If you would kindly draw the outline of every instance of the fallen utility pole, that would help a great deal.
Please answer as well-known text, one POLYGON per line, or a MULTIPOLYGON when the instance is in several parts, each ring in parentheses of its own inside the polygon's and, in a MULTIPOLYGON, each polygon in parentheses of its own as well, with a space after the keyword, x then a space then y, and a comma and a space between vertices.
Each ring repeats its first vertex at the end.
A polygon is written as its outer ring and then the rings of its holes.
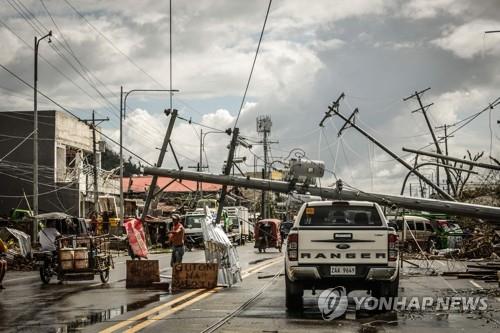
POLYGON ((326 187, 307 186, 299 183, 295 184, 283 181, 266 180, 246 177, 219 175, 180 170, 165 169, 154 167, 144 167, 143 172, 145 174, 197 181, 260 190, 272 191, 282 193, 288 193, 295 191, 302 193, 308 192, 314 196, 320 196, 326 199, 349 200, 369 201, 378 203, 384 205, 395 205, 403 208, 443 213, 460 216, 466 216, 485 219, 500 220, 500 208, 488 206, 448 201, 432 199, 417 198, 395 195, 391 195, 365 192, 356 190, 344 189, 340 191, 336 188, 326 187))
MULTIPOLYGON (((341 114, 334 102, 333 106, 328 106, 329 110, 337 115, 352 127, 359 131, 362 134, 392 157, 397 161, 404 166, 409 170, 413 170, 414 168, 384 145, 377 140, 372 136, 362 129, 352 121, 351 122, 351 117, 347 118, 341 114)), ((422 174, 417 170, 414 170, 413 174, 420 178, 427 184, 433 188, 444 198, 451 201, 455 201, 453 197, 452 197, 438 186, 431 181, 422 174)), ((357 108, 356 110, 353 112, 357 112, 357 108)))
POLYGON ((494 170, 500 170, 500 166, 484 163, 467 160, 443 155, 435 153, 412 149, 403 147, 402 150, 406 152, 438 158, 465 164, 482 168, 494 170))
MULTIPOLYGON (((224 170, 224 175, 230 175, 231 170, 233 162, 234 154, 235 150, 238 140, 239 132, 239 128, 234 128, 230 145, 229 150, 228 156, 224 170)), ((224 204, 225 197, 227 192, 227 185, 223 185, 220 197, 219 202, 216 219, 216 223, 217 225, 220 221, 224 204)))
MULTIPOLYGON (((178 111, 175 109, 164 110, 167 116, 171 113, 171 116, 167 130, 160 152, 156 166, 160 168, 163 163, 164 157, 168 146, 170 142, 170 138, 172 133, 174 124, 177 116, 178 111)), ((158 176, 153 175, 151 182, 146 199, 142 215, 141 220, 144 221, 148 213, 151 202, 153 199, 157 182, 158 176)))
MULTIPOLYGON (((431 134, 434 143, 436 148, 437 153, 442 155, 442 152, 432 126, 426 112, 427 108, 433 105, 434 103, 429 104, 425 106, 423 105, 421 100, 420 95, 427 91, 431 89, 430 87, 418 92, 417 91, 412 95, 403 99, 403 102, 413 98, 416 98, 419 104, 420 108, 416 110, 412 111, 412 113, 416 112, 421 111, 424 116, 427 125, 431 134)), ((447 183, 452 190, 453 194, 457 195, 456 194, 456 188, 452 180, 450 172, 447 167, 445 169, 447 179, 447 183)), ((439 166, 436 171, 436 182, 439 187, 439 166)), ((447 164, 447 160, 442 160, 442 164, 447 164)))

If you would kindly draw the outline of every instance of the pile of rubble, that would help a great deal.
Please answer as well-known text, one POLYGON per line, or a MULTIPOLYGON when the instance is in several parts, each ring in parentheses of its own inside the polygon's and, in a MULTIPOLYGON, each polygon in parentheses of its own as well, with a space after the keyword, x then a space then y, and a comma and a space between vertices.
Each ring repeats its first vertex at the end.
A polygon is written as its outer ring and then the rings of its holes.
POLYGON ((465 272, 445 272, 441 275, 448 276, 454 276, 460 279, 470 279, 481 280, 487 282, 495 282, 500 281, 500 260, 494 260, 496 261, 475 262, 467 264, 467 268, 465 272))
POLYGON ((476 258, 488 258, 492 256, 500 256, 500 230, 498 229, 485 228, 482 230, 476 228, 477 232, 470 235, 470 238, 464 239, 463 244, 459 251, 458 256, 461 258, 475 259, 476 258))
POLYGON ((31 237, 25 233, 19 230, 11 228, 0 228, 0 240, 2 243, 2 251, 5 256, 9 270, 23 270, 28 271, 33 269, 33 264, 31 252, 31 237))

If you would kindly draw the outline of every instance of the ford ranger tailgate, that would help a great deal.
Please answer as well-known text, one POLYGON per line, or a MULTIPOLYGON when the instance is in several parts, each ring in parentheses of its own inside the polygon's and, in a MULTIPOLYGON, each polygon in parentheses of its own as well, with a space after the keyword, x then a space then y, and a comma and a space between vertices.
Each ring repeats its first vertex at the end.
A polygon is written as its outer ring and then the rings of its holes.
POLYGON ((300 237, 298 237, 298 264, 338 264, 342 265, 349 264, 386 264, 388 260, 388 227, 382 223, 379 211, 373 206, 356 206, 344 204, 323 206, 306 207, 298 227, 300 231, 300 237))

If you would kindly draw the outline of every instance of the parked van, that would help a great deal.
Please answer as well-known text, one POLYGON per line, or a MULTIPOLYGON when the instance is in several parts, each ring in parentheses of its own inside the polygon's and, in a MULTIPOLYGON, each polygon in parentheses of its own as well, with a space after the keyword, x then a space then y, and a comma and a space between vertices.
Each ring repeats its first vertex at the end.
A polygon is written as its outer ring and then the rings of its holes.
POLYGON ((404 216, 398 216, 395 221, 391 218, 391 222, 395 222, 397 226, 397 230, 400 241, 411 251, 415 248, 415 238, 418 243, 422 249, 428 249, 429 245, 428 243, 431 238, 432 240, 436 233, 436 231, 429 219, 418 216, 406 215, 404 216), (404 223, 406 223, 406 230, 404 230, 404 223))

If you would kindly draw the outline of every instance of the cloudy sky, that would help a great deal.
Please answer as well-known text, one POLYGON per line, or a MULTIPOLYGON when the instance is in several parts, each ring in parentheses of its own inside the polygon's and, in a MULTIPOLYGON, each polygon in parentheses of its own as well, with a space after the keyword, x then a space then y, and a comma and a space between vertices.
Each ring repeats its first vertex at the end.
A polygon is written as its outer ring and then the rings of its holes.
MULTIPOLYGON (((359 107, 358 124, 397 153, 411 159, 401 151, 402 147, 422 148, 432 141, 421 113, 410 113, 418 107, 416 101, 401 100, 416 91, 431 87, 423 96, 424 104, 435 103, 428 111, 433 126, 451 125, 483 109, 500 95, 500 34, 483 34, 487 30, 500 30, 500 2, 496 0, 392 0, 310 1, 274 0, 244 108, 238 124, 243 135, 258 140, 255 122, 258 115, 271 115, 273 125, 271 154, 274 159, 284 158, 292 148, 303 148, 309 158, 324 160, 328 168, 351 185, 365 190, 397 193, 406 172, 401 166, 351 128, 338 139, 337 132, 343 122, 335 117, 327 121, 324 130, 317 126, 329 104, 344 92, 340 110, 346 116, 359 107)), ((118 114, 120 85, 126 89, 165 89, 169 87, 169 1, 3 0, 0 12, 0 62, 25 80, 32 82, 34 35, 41 36, 51 29, 56 35, 51 44, 43 42, 40 47, 40 64, 39 89, 82 117, 89 117, 92 109, 111 120, 102 126, 111 137, 118 138, 118 114)), ((173 0, 173 71, 173 88, 181 91, 174 95, 174 106, 184 118, 220 129, 232 127, 239 109, 269 1, 222 0, 200 1, 173 0)), ((168 96, 160 93, 138 93, 130 96, 124 128, 125 145, 148 161, 155 162, 168 120, 162 111, 169 106, 168 96)), ((449 141, 450 155, 463 156, 467 149, 475 153, 485 151, 484 162, 489 162, 489 154, 499 159, 499 107, 482 114, 467 126, 457 131, 449 141)), ((174 128, 173 143, 184 167, 196 165, 199 158, 199 127, 179 120, 174 128)), ((0 97, 2 110, 32 109, 32 91, 0 68, 0 97)), ((219 172, 227 153, 228 135, 210 133, 206 138, 206 154, 211 172, 219 172)), ((246 169, 253 170, 253 154, 239 147, 238 156, 248 156, 246 169)), ((41 97, 41 108, 58 109, 41 97)), ((164 166, 174 167, 173 157, 169 154, 164 166)), ((330 184, 334 178, 329 171, 322 183, 330 184)), ((262 155, 261 147, 254 147, 253 153, 262 155)), ((434 170, 424 169, 425 175, 433 176, 434 170)))

